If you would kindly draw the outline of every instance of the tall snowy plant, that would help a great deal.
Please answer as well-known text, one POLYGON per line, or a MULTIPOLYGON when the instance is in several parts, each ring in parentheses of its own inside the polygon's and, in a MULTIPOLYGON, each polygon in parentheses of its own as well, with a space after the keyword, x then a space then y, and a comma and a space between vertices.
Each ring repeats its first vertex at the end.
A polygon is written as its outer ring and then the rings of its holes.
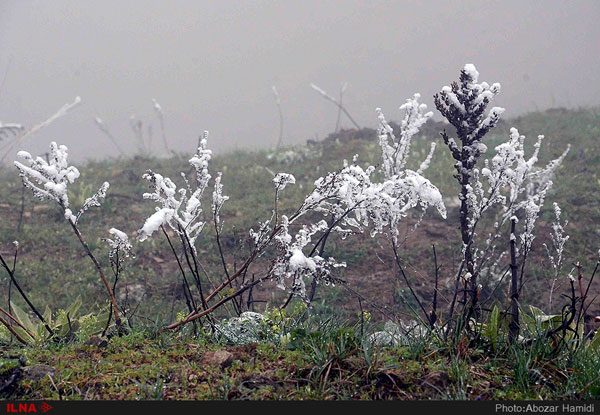
POLYGON ((499 92, 501 87, 499 83, 489 84, 485 82, 478 83, 479 74, 474 65, 466 64, 460 74, 460 80, 442 88, 441 92, 433 96, 437 110, 456 128, 459 143, 444 131, 440 133, 452 156, 456 161, 454 166, 457 172, 455 176, 461 187, 459 198, 461 202, 460 211, 460 220, 461 236, 463 247, 463 266, 470 281, 473 308, 477 300, 477 278, 475 274, 472 244, 472 235, 476 221, 474 209, 470 207, 469 196, 473 193, 474 183, 479 180, 474 177, 476 164, 487 148, 483 141, 484 136, 498 123, 500 115, 504 112, 504 108, 494 106, 488 113, 487 108, 490 103, 499 92))
POLYGON ((122 322, 112 288, 108 282, 100 265, 82 235, 78 226, 79 219, 89 208, 102 206, 100 202, 104 199, 110 183, 104 182, 97 192, 85 200, 83 204, 77 212, 73 212, 70 205, 67 189, 81 175, 76 167, 68 165, 68 148, 53 141, 50 145, 50 153, 48 162, 41 157, 34 158, 27 151, 20 151, 16 154, 23 162, 15 161, 14 165, 18 170, 24 186, 32 191, 34 196, 42 200, 48 199, 57 203, 63 212, 64 217, 71 227, 88 256, 91 260, 107 291, 110 299, 117 327, 121 330, 122 322))
MULTIPOLYGON (((208 306, 201 276, 201 265, 197 255, 195 244, 197 238, 202 231, 206 224, 202 216, 203 211, 201 201, 211 177, 208 171, 208 164, 211 158, 212 152, 206 148, 207 144, 208 132, 205 132, 199 143, 196 154, 188 161, 195 171, 195 182, 193 187, 184 172, 181 175, 186 187, 178 189, 175 183, 169 178, 150 170, 142 177, 149 182, 152 192, 144 193, 143 197, 153 201, 158 205, 154 213, 145 222, 143 226, 138 232, 138 240, 144 241, 160 228, 168 241, 174 255, 177 259, 180 268, 187 305, 190 313, 197 309, 196 301, 192 293, 190 283, 187 278, 184 268, 165 228, 169 228, 177 235, 182 247, 188 270, 192 275, 199 297, 201 307, 206 310, 208 306)), ((220 191, 220 177, 216 185, 216 193, 220 191)), ((213 214, 218 215, 219 208, 214 210, 213 214)))
POLYGON ((510 223, 511 229, 509 242, 511 279, 511 336, 518 334, 518 299, 522 284, 526 261, 534 239, 534 227, 548 192, 552 185, 552 177, 566 156, 569 147, 556 159, 541 168, 536 166, 540 149, 544 136, 538 136, 532 155, 527 159, 524 149, 524 138, 516 128, 511 128, 508 140, 495 147, 495 153, 491 159, 481 160, 488 148, 483 142, 485 134, 497 124, 504 108, 494 107, 488 112, 486 107, 500 91, 500 84, 477 83, 479 74, 473 64, 466 64, 461 72, 459 83, 453 82, 451 86, 446 86, 434 97, 437 109, 456 129, 459 143, 444 131, 440 134, 455 160, 456 178, 460 186, 460 225, 462 244, 462 260, 456 279, 454 295, 450 309, 450 317, 452 317, 462 281, 467 317, 473 314, 481 293, 484 288, 479 279, 484 270, 491 272, 507 253, 506 244, 499 240, 503 225, 510 223), (482 246, 477 245, 477 229, 483 214, 491 211, 494 224, 482 246), (518 234, 517 223, 522 223, 518 234))

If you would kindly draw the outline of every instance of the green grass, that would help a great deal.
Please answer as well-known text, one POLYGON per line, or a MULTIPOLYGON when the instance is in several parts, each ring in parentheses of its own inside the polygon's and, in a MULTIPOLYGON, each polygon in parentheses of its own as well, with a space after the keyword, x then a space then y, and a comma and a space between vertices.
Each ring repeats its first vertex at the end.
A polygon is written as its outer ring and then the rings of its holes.
POLYGON ((600 356, 597 351, 587 348, 576 352, 558 351, 548 342, 534 346, 522 344, 505 345, 495 354, 485 352, 487 344, 481 339, 463 354, 452 352, 435 341, 423 340, 427 345, 415 354, 415 344, 393 348, 380 348, 372 346, 367 339, 367 330, 361 332, 360 324, 310 317, 288 328, 289 342, 277 344, 269 341, 233 346, 218 342, 209 333, 193 335, 190 331, 177 334, 154 331, 150 328, 139 328, 121 337, 112 337, 104 348, 77 341, 49 344, 34 347, 0 346, 4 356, 0 362, 0 387, 14 370, 22 370, 19 380, 11 390, 0 393, 1 398, 30 400, 43 399, 369 399, 598 399, 600 395, 600 356), (229 362, 221 366, 208 358, 216 351, 226 351, 232 355, 229 362))

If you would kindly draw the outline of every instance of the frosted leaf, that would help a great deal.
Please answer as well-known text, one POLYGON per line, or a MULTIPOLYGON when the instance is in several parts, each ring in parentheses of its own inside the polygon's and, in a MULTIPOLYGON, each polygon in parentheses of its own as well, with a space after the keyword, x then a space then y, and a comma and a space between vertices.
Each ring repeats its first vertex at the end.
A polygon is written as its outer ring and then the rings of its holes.
POLYGON ((213 195, 212 200, 212 208, 213 216, 219 223, 219 213, 225 201, 229 200, 229 196, 223 195, 223 186, 221 183, 222 175, 219 171, 215 180, 213 195))
POLYGON ((285 189, 285 188, 288 184, 292 184, 292 185, 296 183, 296 180, 294 176, 290 174, 286 173, 278 173, 274 178, 272 181, 275 187, 278 191, 285 189))
POLYGON ((264 315, 250 311, 242 313, 239 317, 234 317, 223 321, 215 326, 215 335, 217 339, 222 340, 234 345, 241 345, 258 342, 269 334, 267 330, 269 326, 263 325, 264 315))
POLYGON ((479 77, 479 73, 476 68, 475 65, 471 64, 466 64, 463 69, 463 72, 467 74, 470 78, 471 82, 476 83, 479 77))
POLYGON ((162 226, 168 223, 169 220, 174 216, 175 210, 168 208, 163 208, 158 210, 145 221, 144 225, 138 232, 138 240, 143 241, 149 237, 162 226))

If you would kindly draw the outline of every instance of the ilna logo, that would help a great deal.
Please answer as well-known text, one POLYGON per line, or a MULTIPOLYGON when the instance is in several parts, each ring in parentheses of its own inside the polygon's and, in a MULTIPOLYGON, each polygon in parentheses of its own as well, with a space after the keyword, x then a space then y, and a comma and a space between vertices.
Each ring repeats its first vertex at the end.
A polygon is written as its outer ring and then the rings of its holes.
MULTIPOLYGON (((38 407, 33 403, 7 403, 6 406, 7 413, 38 413, 38 407)), ((48 412, 53 407, 45 402, 39 405, 39 412, 44 413, 48 412)))

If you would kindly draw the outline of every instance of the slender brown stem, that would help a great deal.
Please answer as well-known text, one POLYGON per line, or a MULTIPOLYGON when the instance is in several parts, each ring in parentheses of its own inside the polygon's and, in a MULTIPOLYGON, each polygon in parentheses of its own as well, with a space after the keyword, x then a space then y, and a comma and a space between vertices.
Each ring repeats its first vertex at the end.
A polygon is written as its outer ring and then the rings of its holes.
POLYGON ((434 328, 435 323, 438 319, 437 308, 438 284, 439 276, 439 269, 437 261, 437 256, 436 252, 435 245, 432 245, 434 263, 435 271, 435 285, 434 289, 432 305, 432 309, 430 317, 430 324, 431 328, 434 328))
POLYGON ((519 324, 519 313, 518 304, 519 296, 518 265, 516 259, 516 236, 515 232, 516 226, 516 220, 514 217, 511 221, 510 250, 511 261, 510 265, 511 273, 511 320, 509 324, 509 340, 511 343, 515 341, 519 334, 520 329, 519 324))
POLYGON ((400 260, 395 242, 392 239, 392 246, 396 263, 402 276, 408 287, 411 293, 417 302, 420 308, 424 314, 426 320, 429 320, 429 315, 426 310, 421 301, 412 287, 405 273, 400 260))
POLYGON ((178 255, 173 245, 169 236, 163 226, 161 226, 162 231, 166 238, 182 274, 183 285, 184 295, 186 299, 186 303, 190 312, 192 312, 196 307, 186 275, 178 255))
POLYGON ((174 329, 179 327, 185 324, 198 319, 211 313, 216 309, 227 302, 235 298, 249 289, 262 282, 266 277, 257 280, 239 289, 235 292, 229 296, 224 298, 210 307, 198 313, 192 315, 181 321, 172 324, 166 327, 168 329, 174 329))
POLYGON ((122 322, 113 291, 108 281, 105 276, 103 271, 99 263, 93 254, 89 247, 87 243, 83 238, 77 226, 73 221, 74 220, 69 219, 68 221, 81 244, 94 265, 94 266, 102 281, 109 295, 115 319, 115 323, 120 332, 122 328, 122 322))
POLYGON ((25 340, 17 333, 15 331, 9 323, 9 322, 4 319, 5 318, 0 317, 0 323, 1 323, 10 331, 12 335, 14 335, 16 339, 20 342, 25 345, 26 345, 30 344, 25 340))
POLYGON ((0 307, 0 312, 2 312, 4 314, 12 321, 22 329, 29 335, 32 337, 34 337, 32 333, 29 331, 27 329, 23 324, 8 312, 5 310, 1 308, 0 307))
POLYGON ((14 267, 12 270, 5 261, 1 254, 0 257, 0 262, 2 266, 6 271, 9 275, 11 281, 17 290, 18 290, 22 297, 31 309, 42 322, 47 331, 52 335, 55 333, 52 330, 48 325, 40 312, 36 308, 29 299, 19 284, 14 275, 14 267))

